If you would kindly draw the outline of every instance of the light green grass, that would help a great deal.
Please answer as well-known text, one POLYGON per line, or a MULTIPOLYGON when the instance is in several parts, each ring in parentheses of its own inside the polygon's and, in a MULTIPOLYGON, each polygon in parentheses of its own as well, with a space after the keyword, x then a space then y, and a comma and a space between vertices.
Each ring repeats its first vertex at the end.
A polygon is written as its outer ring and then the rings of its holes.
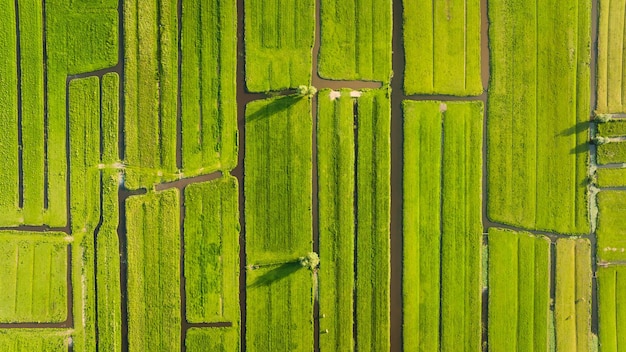
POLYGON ((483 90, 481 79, 481 21, 480 0, 472 0, 430 1, 424 0, 403 0, 403 22, 405 55, 404 88, 405 94, 440 94, 465 96, 482 94, 483 90))
POLYGON ((597 249, 597 256, 602 261, 607 261, 626 260, 626 215, 626 191, 601 191, 598 196, 599 217, 597 231, 598 240, 597 249))
POLYGON ((261 268, 247 272, 246 307, 246 350, 251 352, 282 351, 311 351, 313 347, 313 292, 311 272, 296 262, 261 268))
POLYGON ((4 329, 0 331, 0 350, 14 352, 64 352, 68 351, 68 347, 71 343, 70 335, 69 331, 56 329, 4 329))
POLYGON ((598 187, 619 187, 626 186, 626 168, 598 168, 597 171, 597 183, 598 187))
POLYGON ((178 47, 176 1, 172 0, 144 3, 137 0, 129 0, 124 3, 125 47, 125 146, 126 163, 132 167, 126 170, 126 187, 133 189, 172 179, 177 169, 176 150, 176 120, 178 75, 177 71, 178 47))
POLYGON ((597 134, 601 136, 611 137, 618 136, 626 136, 626 120, 612 120, 605 123, 599 123, 597 126, 597 134))
POLYGON ((558 239, 556 245, 556 288, 555 307, 556 351, 589 351, 591 344, 591 295, 592 281, 590 243, 585 239, 558 239))
POLYGON ((392 2, 387 0, 324 0, 320 2, 321 20, 321 42, 319 56, 319 75, 325 78, 343 80, 358 80, 379 81, 386 83, 390 82, 392 50, 391 46, 392 36, 392 2))
POLYGON ((95 11, 90 11, 86 9, 81 9, 75 6, 74 0, 61 17, 65 23, 67 32, 71 33, 66 39, 66 62, 68 74, 77 74, 90 72, 114 66, 118 63, 118 14, 117 9, 99 9, 95 11))
POLYGON ((441 301, 442 313, 441 349, 445 351, 457 350, 462 346, 465 351, 478 351, 481 345, 481 270, 482 224, 481 199, 482 195, 482 148, 483 106, 481 102, 463 102, 459 103, 447 103, 447 110, 443 117, 442 198, 442 235, 441 240, 442 270, 441 301))
POLYGON ((439 328, 440 318, 440 269, 441 229, 440 225, 441 215, 441 179, 442 115, 439 102, 419 102, 403 101, 404 121, 403 172, 404 176, 403 199, 403 340, 405 350, 438 351, 440 344, 439 328))
POLYGON ((244 2, 245 8, 245 64, 246 86, 249 91, 255 92, 274 91, 297 87, 301 85, 309 85, 311 81, 312 49, 314 40, 315 24, 315 0, 250 0, 244 2))
POLYGON ((0 159, 4 162, 0 163, 0 190, 0 226, 15 226, 21 222, 18 210, 19 195, 18 152, 18 123, 17 58, 15 54, 17 45, 15 33, 15 4, 9 1, 5 1, 0 3, 0 26, 0 83, 0 91, 4 92, 0 96, 0 136, 0 159))
POLYGON ((182 165, 186 175, 211 172, 217 169, 230 170, 237 164, 237 113, 236 109, 237 23, 237 6, 235 1, 215 2, 205 2, 197 0, 184 0, 182 4, 182 32, 181 37, 182 55, 181 70, 182 80, 181 84, 182 140, 182 165))
POLYGON ((626 268, 621 266, 615 267, 599 268, 596 274, 598 284, 597 288, 598 292, 598 323, 600 350, 602 352, 616 352, 623 351, 626 344, 626 302, 624 302, 626 295, 626 268))
POLYGON ((126 200, 128 271, 128 338, 130 351, 175 350, 180 348, 181 334, 180 259, 180 230, 179 195, 176 189, 130 197, 126 200))
POLYGON ((245 172, 246 249, 248 264, 281 262, 303 256, 312 250, 312 220, 311 216, 312 168, 312 142, 311 103, 309 99, 296 96, 283 96, 249 103, 246 107, 246 141, 245 172))
POLYGON ((185 195, 184 243, 185 257, 186 317, 187 321, 194 323, 224 322, 228 321, 236 323, 239 319, 239 229, 238 185, 236 178, 229 176, 224 178, 204 183, 192 184, 186 187, 185 195))
POLYGON ((330 90, 323 90, 318 93, 317 136, 318 177, 320 246, 320 260, 322 264, 318 272, 319 278, 319 295, 320 313, 325 316, 320 322, 320 330, 329 332, 320 336, 320 351, 352 351, 354 347, 353 324, 353 312, 355 221, 354 207, 355 165, 354 120, 353 116, 355 100, 349 97, 349 91, 342 91, 341 98, 330 100, 330 90))
POLYGON ((597 163, 602 165, 603 164, 626 163, 626 142, 613 142, 597 146, 597 163))
POLYGON ((550 299, 550 241, 545 237, 539 236, 535 237, 527 233, 519 233, 507 230, 491 228, 489 234, 489 323, 488 330, 490 351, 546 351, 548 347, 548 334, 550 299))
POLYGON ((357 209, 356 240, 356 347, 357 351, 387 351, 390 347, 390 291, 390 181, 391 157, 390 126, 391 114, 389 90, 384 89, 365 91, 357 101, 356 174, 357 209))
POLYGON ((624 67, 623 58, 623 50, 625 37, 622 29, 625 25, 625 3, 621 1, 599 0, 598 44, 597 83, 597 111, 601 113, 613 113, 626 112, 625 99, 626 101, 626 81, 621 73, 624 67))
POLYGON ((0 236, 0 265, 3 269, 0 274, 0 323, 15 322, 62 322, 66 320, 67 314, 67 272, 68 244, 63 233, 50 232, 45 234, 31 232, 1 231, 0 236))
POLYGON ((203 352, 207 351, 216 352, 229 352, 240 351, 238 329, 232 328, 190 328, 187 332, 185 340, 186 351, 191 352, 203 352))
POLYGON ((491 76, 488 111, 488 215, 490 220, 524 228, 570 234, 585 234, 589 232, 586 196, 588 149, 589 90, 590 34, 590 3, 586 0, 545 2, 539 1, 512 1, 496 0, 489 4, 491 63, 491 76))
POLYGON ((101 92, 102 130, 100 131, 102 140, 101 163, 108 165, 119 161, 119 145, 118 141, 119 135, 119 98, 119 78, 117 73, 106 73, 101 80, 101 92))

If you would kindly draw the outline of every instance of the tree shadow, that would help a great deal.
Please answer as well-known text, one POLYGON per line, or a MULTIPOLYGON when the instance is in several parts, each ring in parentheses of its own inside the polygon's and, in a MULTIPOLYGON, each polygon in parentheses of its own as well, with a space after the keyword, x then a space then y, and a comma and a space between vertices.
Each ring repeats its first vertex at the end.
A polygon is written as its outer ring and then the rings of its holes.
POLYGON ((570 150, 570 154, 588 153, 590 149, 590 144, 588 143, 584 143, 580 144, 570 150))
POLYGON ((248 285, 249 288, 263 287, 279 281, 285 278, 294 273, 300 269, 303 269, 299 262, 291 262, 282 264, 275 268, 270 270, 258 277, 256 279, 252 284, 248 285))
POLYGON ((589 127, 590 122, 588 121, 581 121, 574 125, 573 125, 559 133, 559 136, 570 136, 587 130, 589 127))
POLYGON ((304 98, 303 96, 295 94, 290 95, 282 96, 275 99, 271 102, 246 117, 246 122, 250 122, 270 117, 274 114, 282 112, 288 109, 304 98))

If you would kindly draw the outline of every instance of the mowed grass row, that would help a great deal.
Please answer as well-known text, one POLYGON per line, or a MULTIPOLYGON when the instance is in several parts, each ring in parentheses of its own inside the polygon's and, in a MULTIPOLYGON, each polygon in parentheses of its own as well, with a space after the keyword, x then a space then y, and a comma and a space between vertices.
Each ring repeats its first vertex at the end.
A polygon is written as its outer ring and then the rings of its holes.
POLYGON ((0 274, 0 322, 4 323, 23 322, 43 322, 48 323, 65 321, 67 316, 67 274, 68 242, 65 234, 61 233, 51 232, 44 234, 31 232, 4 231, 0 233, 0 264, 3 269, 0 274))
POLYGON ((185 188, 184 248, 184 267, 186 298, 186 320, 193 323, 232 322, 235 327, 239 319, 239 226, 238 188, 237 179, 231 176, 204 183, 192 184, 185 188))
POLYGON ((267 265, 248 271, 247 278, 246 340, 248 351, 308 351, 313 344, 312 302, 313 298, 311 273, 294 261, 312 250, 312 197, 312 140, 311 99, 298 96, 283 96, 249 103, 246 107, 246 155, 244 160, 246 184, 244 190, 246 218, 246 254, 248 267, 261 264, 267 265))
POLYGON ((390 308, 390 184, 391 157, 390 126, 391 115, 390 100, 390 90, 384 89, 364 91, 357 101, 356 172, 356 219, 356 281, 356 349, 360 351, 384 351, 390 349, 390 308))
POLYGON ((237 5, 235 1, 219 1, 208 2, 197 0, 186 0, 182 2, 181 49, 182 56, 181 71, 182 166, 185 170, 185 175, 189 175, 213 171, 218 169, 227 170, 233 169, 237 161, 236 69, 237 61, 237 5))
POLYGON ((611 164, 626 163, 626 142, 620 141, 622 142, 613 142, 605 144, 599 145, 597 148, 597 163, 601 165, 606 164, 611 164))
POLYGON ((599 168, 596 172, 596 183, 598 187, 619 187, 626 186, 626 168, 599 168))
POLYGON ((203 352, 207 351, 218 352, 224 352, 239 351, 239 332, 236 328, 191 328, 187 330, 185 341, 186 351, 191 352, 203 352))
POLYGON ((525 228, 571 234, 585 234, 589 232, 586 194, 588 150, 588 123, 590 111, 589 79, 591 3, 581 0, 575 2, 558 0, 549 3, 540 1, 513 1, 495 0, 489 6, 491 61, 491 88, 489 93, 488 128, 488 216, 493 221, 525 228))
POLYGON ((597 126, 598 131, 597 132, 598 135, 607 137, 626 136, 626 120, 621 119, 619 120, 612 120, 605 123, 599 123, 597 126))
POLYGON ((539 236, 533 236, 527 233, 491 228, 489 234, 489 317, 488 321, 489 351, 547 351, 549 344, 549 326, 552 322, 549 318, 550 302, 550 242, 547 237, 539 236))
POLYGON ((432 101, 419 102, 405 101, 403 105, 405 122, 404 127, 404 261, 403 282, 404 312, 404 344, 407 349, 440 350, 479 350, 481 342, 481 252, 482 235, 481 198, 482 102, 445 103, 432 101))
POLYGON ((180 250, 180 201, 177 189, 170 190, 129 197, 126 202, 128 269, 128 337, 130 351, 169 350, 180 349, 181 335, 180 250))
POLYGON ((124 90, 125 112, 125 160, 129 167, 126 173, 126 187, 134 189, 173 178, 177 169, 176 136, 178 73, 178 35, 177 2, 172 0, 141 2, 137 0, 129 0, 124 3, 124 11, 125 85, 124 90))
POLYGON ((597 248, 597 254, 599 261, 609 262, 614 261, 626 261, 626 215, 626 191, 620 191, 606 190, 598 193, 597 198, 599 213, 598 219, 597 234, 598 239, 597 248))
POLYGON ((320 330, 329 332, 320 335, 320 351, 350 351, 354 349, 353 323, 354 305, 353 297, 355 286, 354 260, 355 240, 355 151, 354 114, 355 100, 349 96, 349 90, 341 91, 341 98, 331 98, 332 90, 323 90, 318 93, 317 137, 319 226, 320 260, 322 264, 318 272, 319 294, 319 312, 326 316, 320 320, 320 330))
POLYGON ((590 242, 586 239, 559 239, 556 243, 556 288, 554 308, 555 312, 556 351, 591 351, 593 342, 591 330, 592 279, 591 262, 591 249, 590 242))
POLYGON ((479 0, 453 0, 444 2, 438 1, 416 0, 404 0, 403 27, 405 58, 406 62, 405 67, 404 86, 405 94, 440 94, 464 96, 481 94, 483 90, 481 79, 481 13, 479 0))
POLYGON ((17 329, 13 328, 0 330, 0 350, 4 351, 19 352, 31 352, 35 351, 42 352, 67 352, 68 348, 71 344, 70 332, 66 330, 56 329, 17 329))
POLYGON ((442 126, 442 113, 438 102, 416 102, 404 101, 403 106, 404 113, 403 194, 403 332, 405 349, 411 350, 438 351, 440 346, 440 306, 441 222, 442 126))
POLYGON ((312 221, 311 217, 312 187, 312 137, 311 102, 309 98, 292 95, 251 102, 246 107, 246 142, 245 173, 246 249, 248 264, 271 263, 293 260, 312 250, 312 221))
POLYGON ((599 268, 596 274, 598 286, 598 331, 601 352, 614 352, 623 351, 626 345, 626 267, 620 266, 613 266, 615 267, 599 268))
POLYGON ((390 0, 324 0, 320 2, 321 18, 321 42, 319 56, 319 76, 330 79, 380 81, 387 84, 390 80, 392 52, 391 48, 392 30, 392 5, 390 0))
POLYGON ((315 0, 294 1, 290 0, 249 0, 244 3, 245 9, 245 72, 247 89, 252 92, 274 91, 297 87, 301 85, 309 85, 311 81, 312 49, 314 43, 315 23, 315 0))
POLYGON ((19 183, 18 152, 19 148, 18 139, 18 92, 17 61, 16 50, 17 46, 16 29, 15 2, 5 1, 0 3, 0 26, 0 74, 0 89, 3 93, 0 97, 0 138, 0 157, 3 161, 0 165, 0 191, 0 214, 0 226, 14 226, 21 223, 19 211, 19 183))
POLYGON ((623 30, 625 23, 625 9, 626 3, 622 1, 599 0, 598 44, 597 93, 597 111, 603 113, 611 113, 626 112, 626 80, 622 73, 624 68, 623 55, 623 50, 625 38, 623 30))

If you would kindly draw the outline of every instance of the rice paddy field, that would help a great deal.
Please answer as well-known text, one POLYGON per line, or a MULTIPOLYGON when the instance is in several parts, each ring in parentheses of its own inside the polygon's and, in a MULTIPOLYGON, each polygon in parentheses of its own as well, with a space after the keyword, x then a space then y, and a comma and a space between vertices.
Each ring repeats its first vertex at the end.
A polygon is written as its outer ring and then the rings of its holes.
POLYGON ((625 0, 343 0, 9 0, 0 2, 0 254, 0 352, 277 351, 365 352, 426 351, 531 351, 626 351, 626 122, 623 48, 626 40, 625 0))

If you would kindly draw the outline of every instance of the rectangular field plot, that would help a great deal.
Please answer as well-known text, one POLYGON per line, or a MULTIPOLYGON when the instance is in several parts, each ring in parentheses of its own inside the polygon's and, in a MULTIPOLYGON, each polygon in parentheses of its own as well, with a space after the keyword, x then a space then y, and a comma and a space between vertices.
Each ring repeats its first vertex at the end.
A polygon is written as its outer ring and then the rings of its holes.
POLYGON ((491 228, 489 232, 489 318, 488 322, 489 344, 490 351, 547 351, 549 342, 548 328, 551 323, 549 319, 550 299, 550 242, 548 238, 540 236, 536 237, 526 233, 519 233, 506 230, 491 228))
POLYGON ((179 195, 176 189, 130 197, 126 201, 128 269, 128 337, 130 351, 173 350, 180 349, 181 335, 180 256, 180 212, 179 195))
POLYGON ((405 66, 404 89, 406 94, 440 94, 464 96, 481 94, 483 90, 481 79, 481 35, 480 0, 461 0, 441 1, 419 0, 403 0, 404 12, 403 16, 404 44, 406 62, 405 66))
POLYGON ((250 0, 245 2, 245 69, 247 89, 252 92, 262 92, 297 87, 301 85, 309 85, 311 81, 312 49, 314 41, 315 25, 315 0, 250 0))
POLYGON ((615 113, 626 112, 626 77, 623 72, 626 65, 623 59, 623 51, 626 40, 623 29, 625 25, 626 2, 622 0, 599 0, 599 9, 598 39, 597 104, 597 111, 601 113, 615 113))
POLYGON ((186 175, 194 175, 218 169, 231 170, 237 162, 236 69, 237 8, 236 1, 213 1, 183 0, 182 4, 181 43, 181 92, 182 152, 182 166, 186 175))
POLYGON ((598 198, 599 215, 597 233, 598 238, 597 255, 600 261, 610 262, 613 261, 626 261, 626 191, 607 191, 598 192, 598 198))
POLYGON ((600 123, 597 125, 598 131, 597 131, 600 136, 610 137, 621 136, 626 136, 626 120, 621 119, 619 120, 612 120, 608 122, 604 123, 600 123))
POLYGON ((239 227, 238 190, 237 179, 232 176, 216 180, 187 186, 185 190, 184 247, 184 260, 186 303, 186 320, 193 323, 226 322, 235 322, 239 320, 239 227))
POLYGON ((591 249, 589 239, 559 239, 556 243, 556 272, 555 276, 556 284, 556 295, 554 304, 555 318, 556 351, 590 351, 592 340, 591 326, 592 282, 591 259, 591 249))
POLYGON ((185 339, 186 351, 191 352, 203 352, 207 351, 216 352, 226 352, 239 351, 239 330, 232 327, 230 328, 192 328, 188 329, 185 339))
POLYGON ((311 101, 307 98, 293 95, 252 102, 246 106, 246 141, 245 174, 246 248, 248 264, 269 263, 292 260, 305 255, 312 250, 312 221, 311 217, 312 197, 312 153, 311 146, 312 140, 311 101))
POLYGON ((480 350, 481 340, 481 256, 482 234, 481 199, 481 165, 483 104, 479 102, 446 103, 431 101, 418 102, 404 101, 404 267, 403 278, 404 316, 404 346, 412 350, 480 350))
POLYGON ((388 0, 322 0, 320 4, 321 16, 321 42, 319 56, 319 75, 327 79, 380 81, 388 84, 391 74, 391 64, 392 50, 391 46, 392 32, 392 3, 388 0))
POLYGON ((491 64, 491 86, 489 92, 487 142, 488 154, 488 215, 490 220, 529 229, 544 230, 565 234, 585 234, 589 232, 586 192, 588 151, 588 123, 590 111, 590 17, 591 3, 585 0, 523 1, 493 0, 489 5, 491 64))
POLYGON ((299 262, 275 265, 247 271, 246 344, 246 350, 253 352, 280 351, 292 351, 297 352, 311 351, 313 347, 313 280, 311 271, 301 267, 299 262))
POLYGON ((626 186, 626 168, 598 168, 597 171, 597 183, 598 187, 619 187, 626 186))
POLYGON ((620 352, 626 350, 626 267, 620 266, 599 268, 596 274, 598 285, 598 334, 601 351, 606 352, 620 352))
POLYGON ((613 142, 597 146, 597 163, 602 165, 603 164, 607 164, 626 163, 626 142, 613 142))
POLYGON ((0 231, 0 267, 3 268, 0 275, 0 323, 33 322, 53 323, 65 321, 67 317, 68 289, 67 275, 68 255, 68 244, 65 234, 50 232, 45 234, 11 231, 0 231))
POLYGON ((71 343, 70 331, 51 329, 4 329, 0 331, 0 350, 10 352, 66 352, 70 351, 68 348, 71 343))

